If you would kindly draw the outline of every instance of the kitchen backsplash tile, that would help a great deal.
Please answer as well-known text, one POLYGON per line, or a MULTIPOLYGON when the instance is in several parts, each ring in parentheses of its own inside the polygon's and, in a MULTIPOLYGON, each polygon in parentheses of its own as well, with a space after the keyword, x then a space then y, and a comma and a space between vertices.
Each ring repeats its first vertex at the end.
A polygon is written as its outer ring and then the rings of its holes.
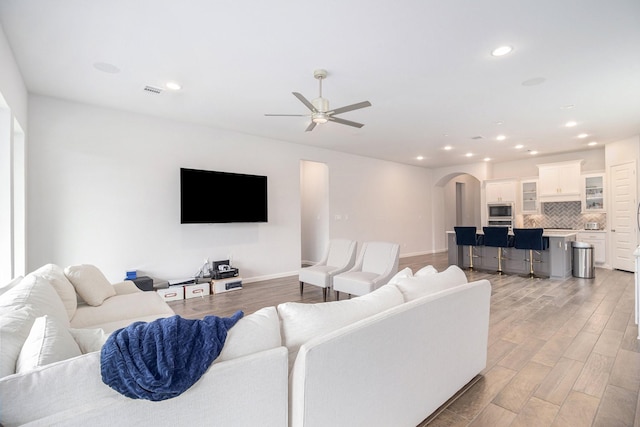
POLYGON ((606 224, 606 213, 595 213, 583 214, 581 211, 581 202, 554 202, 552 203, 542 203, 542 213, 539 215, 523 215, 523 227, 530 227, 555 228, 583 229, 586 222, 599 222, 601 230, 606 224))

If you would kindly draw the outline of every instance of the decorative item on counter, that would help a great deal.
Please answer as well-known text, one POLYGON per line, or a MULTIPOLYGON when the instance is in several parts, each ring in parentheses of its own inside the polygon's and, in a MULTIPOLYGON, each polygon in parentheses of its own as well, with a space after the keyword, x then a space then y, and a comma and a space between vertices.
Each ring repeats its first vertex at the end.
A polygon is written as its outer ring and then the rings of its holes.
POLYGON ((137 270, 130 270, 126 271, 126 280, 132 280, 137 278, 137 270))

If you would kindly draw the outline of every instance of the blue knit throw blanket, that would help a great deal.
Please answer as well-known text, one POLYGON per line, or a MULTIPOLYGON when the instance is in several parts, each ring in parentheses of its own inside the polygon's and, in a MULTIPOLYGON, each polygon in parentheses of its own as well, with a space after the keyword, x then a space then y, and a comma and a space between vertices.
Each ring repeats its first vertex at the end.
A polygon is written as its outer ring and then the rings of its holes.
POLYGON ((130 398, 158 401, 176 397, 193 385, 205 373, 222 349, 229 329, 243 316, 243 311, 238 311, 228 319, 215 316, 205 316, 203 320, 186 319, 176 316, 160 319, 150 322, 136 322, 111 334, 101 350, 101 372, 103 382, 115 390, 130 398))

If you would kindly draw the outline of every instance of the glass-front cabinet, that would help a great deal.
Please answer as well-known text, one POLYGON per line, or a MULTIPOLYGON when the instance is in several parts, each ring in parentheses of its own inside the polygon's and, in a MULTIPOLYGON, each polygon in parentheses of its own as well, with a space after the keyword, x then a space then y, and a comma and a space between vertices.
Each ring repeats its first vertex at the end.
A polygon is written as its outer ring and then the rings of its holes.
POLYGON ((588 174, 582 175, 582 211, 586 213, 589 212, 604 212, 606 208, 605 201, 605 178, 603 173, 599 173, 597 174, 588 174))
POLYGON ((538 180, 521 180, 522 210, 522 214, 539 214, 538 191, 538 180))

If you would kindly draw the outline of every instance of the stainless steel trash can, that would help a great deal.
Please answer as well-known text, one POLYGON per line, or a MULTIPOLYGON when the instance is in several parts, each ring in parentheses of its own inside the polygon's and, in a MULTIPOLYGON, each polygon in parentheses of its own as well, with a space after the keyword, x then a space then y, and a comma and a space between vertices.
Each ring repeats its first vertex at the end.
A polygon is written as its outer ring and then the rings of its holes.
POLYGON ((572 242, 572 273, 574 277, 591 279, 595 277, 594 257, 594 247, 592 244, 584 242, 572 242))

